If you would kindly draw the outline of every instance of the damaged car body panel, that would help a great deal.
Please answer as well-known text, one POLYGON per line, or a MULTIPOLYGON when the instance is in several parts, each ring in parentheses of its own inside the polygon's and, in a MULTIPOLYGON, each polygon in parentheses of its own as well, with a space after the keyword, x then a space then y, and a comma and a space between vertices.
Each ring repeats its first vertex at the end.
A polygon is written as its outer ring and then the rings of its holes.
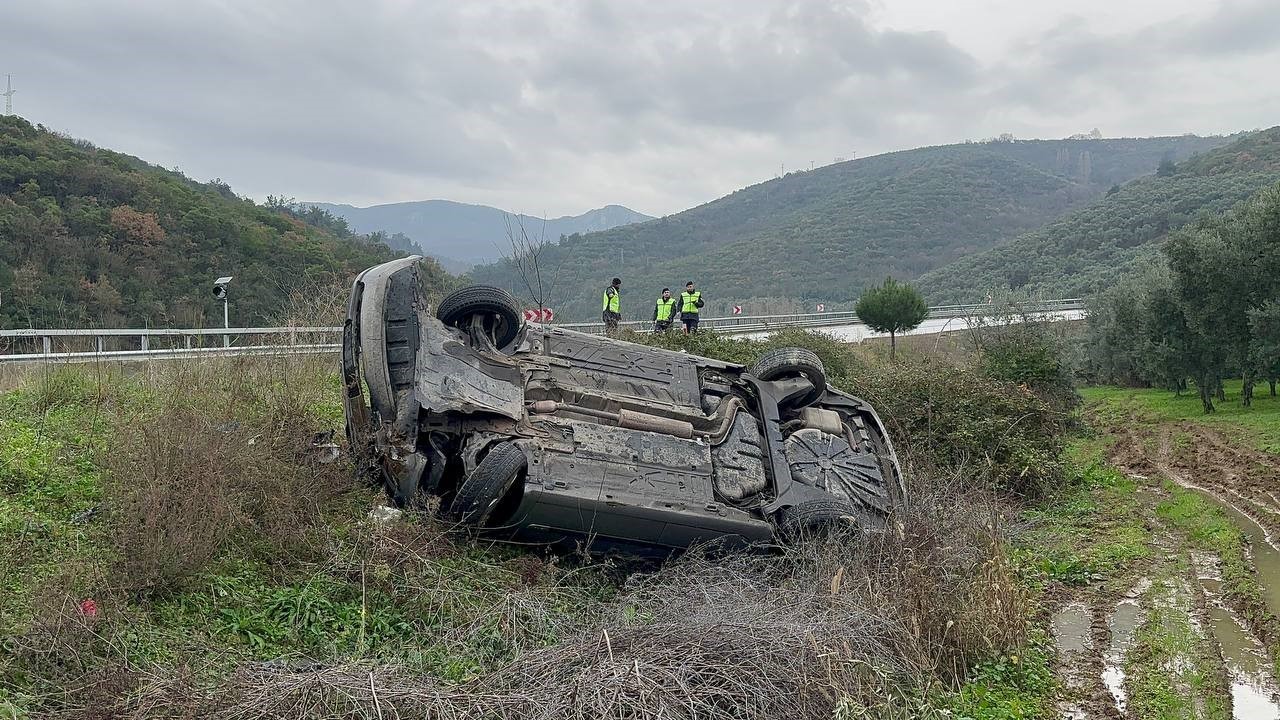
POLYGON ((742 545, 773 542, 839 525, 878 530, 906 502, 901 473, 884 425, 870 405, 827 386, 819 358, 797 347, 770 351, 751 368, 556 327, 520 323, 519 307, 506 291, 481 285, 463 288, 430 307, 413 257, 367 269, 354 281, 343 340, 344 405, 350 442, 364 472, 380 479, 397 505, 427 503, 468 529, 491 536, 552 541, 587 539, 676 549, 711 539, 742 545))

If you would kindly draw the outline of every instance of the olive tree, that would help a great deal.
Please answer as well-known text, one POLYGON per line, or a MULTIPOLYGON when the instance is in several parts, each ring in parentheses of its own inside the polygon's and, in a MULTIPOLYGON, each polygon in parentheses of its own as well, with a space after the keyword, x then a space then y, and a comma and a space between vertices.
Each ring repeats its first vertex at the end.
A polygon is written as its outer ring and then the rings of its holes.
POLYGON ((1271 396, 1275 396, 1277 382, 1280 378, 1280 300, 1272 300, 1249 311, 1252 340, 1251 351, 1252 361, 1260 374, 1268 381, 1271 396))
POLYGON ((926 317, 928 308, 921 294, 911 285, 897 282, 891 278, 887 278, 884 283, 866 290, 857 301, 855 311, 859 319, 875 332, 889 333, 891 340, 891 358, 896 357, 896 334, 916 328, 926 317))

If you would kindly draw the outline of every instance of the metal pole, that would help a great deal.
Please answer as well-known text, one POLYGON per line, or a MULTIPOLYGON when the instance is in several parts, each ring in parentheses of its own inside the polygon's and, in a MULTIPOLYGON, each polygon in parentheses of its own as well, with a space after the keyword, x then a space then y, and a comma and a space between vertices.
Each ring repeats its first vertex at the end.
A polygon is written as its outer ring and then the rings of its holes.
MULTIPOLYGON (((224 329, 228 329, 229 327, 228 298, 224 297, 224 329)), ((229 334, 224 334, 224 347, 230 347, 230 338, 229 334)))

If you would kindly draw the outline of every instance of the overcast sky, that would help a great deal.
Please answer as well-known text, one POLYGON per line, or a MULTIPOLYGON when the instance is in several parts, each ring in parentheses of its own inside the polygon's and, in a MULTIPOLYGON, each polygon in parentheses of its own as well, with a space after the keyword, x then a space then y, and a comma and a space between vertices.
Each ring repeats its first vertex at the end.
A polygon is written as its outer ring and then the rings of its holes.
POLYGON ((205 180, 220 176, 240 194, 366 204, 435 198, 481 203, 552 218, 615 202, 655 215, 676 212, 789 170, 849 157, 1011 133, 1019 137, 1060 137, 1098 127, 1106 136, 1225 133, 1280 124, 1280 0, 1074 0, 1064 3, 1017 0, 877 0, 781 2, 750 0, 479 2, 291 0, 39 0, 5 10, 0 27, 0 73, 13 73, 17 115, 205 180))

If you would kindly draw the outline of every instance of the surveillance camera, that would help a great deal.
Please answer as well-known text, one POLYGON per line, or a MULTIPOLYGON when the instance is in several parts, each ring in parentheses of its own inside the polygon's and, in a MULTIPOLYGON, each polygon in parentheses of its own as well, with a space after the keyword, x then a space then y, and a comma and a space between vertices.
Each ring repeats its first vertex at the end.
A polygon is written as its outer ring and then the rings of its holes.
POLYGON ((213 287, 213 294, 216 299, 226 299, 228 291, 227 286, 232 279, 232 276, 224 276, 226 277, 221 277, 216 280, 213 287))

